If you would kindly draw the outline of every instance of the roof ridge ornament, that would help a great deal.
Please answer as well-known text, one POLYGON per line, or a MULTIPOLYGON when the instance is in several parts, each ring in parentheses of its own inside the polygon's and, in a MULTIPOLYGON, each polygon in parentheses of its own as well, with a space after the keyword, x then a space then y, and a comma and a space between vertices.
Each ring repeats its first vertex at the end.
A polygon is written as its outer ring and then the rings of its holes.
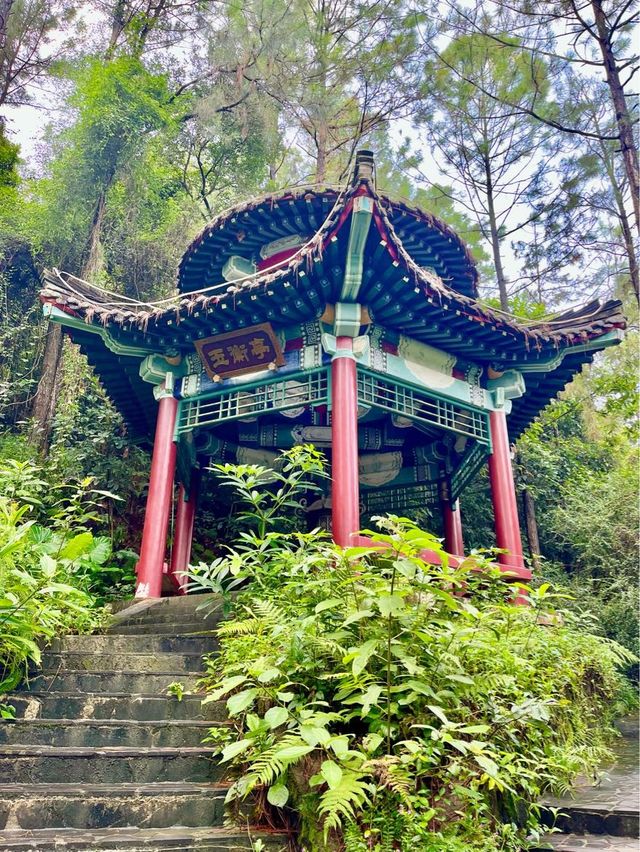
POLYGON ((375 168, 375 164, 373 151, 366 149, 360 149, 356 154, 353 180, 352 182, 354 186, 363 180, 372 182, 375 168))

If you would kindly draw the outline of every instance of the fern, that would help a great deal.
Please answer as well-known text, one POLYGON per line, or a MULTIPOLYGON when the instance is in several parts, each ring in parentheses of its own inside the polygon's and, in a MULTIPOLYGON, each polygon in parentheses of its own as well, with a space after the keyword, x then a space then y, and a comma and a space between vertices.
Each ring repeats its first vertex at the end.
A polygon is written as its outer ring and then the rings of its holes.
POLYGON ((301 737, 293 733, 287 733, 276 742, 252 759, 250 771, 243 776, 238 784, 238 793, 243 799, 257 787, 270 787, 282 775, 291 764, 295 763, 307 754, 312 749, 301 737))
POLYGON ((369 793, 371 789, 370 785, 362 780, 363 774, 344 770, 340 782, 332 788, 327 789, 321 796, 318 808, 319 815, 324 818, 325 839, 331 829, 340 829, 343 820, 355 820, 357 811, 361 810, 370 803, 369 793))

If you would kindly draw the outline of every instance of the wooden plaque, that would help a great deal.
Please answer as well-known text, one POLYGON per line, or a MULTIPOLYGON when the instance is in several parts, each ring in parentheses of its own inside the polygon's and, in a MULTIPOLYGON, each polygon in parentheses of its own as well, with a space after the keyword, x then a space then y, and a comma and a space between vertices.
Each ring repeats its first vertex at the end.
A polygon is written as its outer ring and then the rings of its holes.
POLYGON ((198 341, 194 344, 208 375, 214 380, 218 380, 276 367, 283 366, 285 362, 280 344, 270 324, 265 323, 244 328, 198 341))

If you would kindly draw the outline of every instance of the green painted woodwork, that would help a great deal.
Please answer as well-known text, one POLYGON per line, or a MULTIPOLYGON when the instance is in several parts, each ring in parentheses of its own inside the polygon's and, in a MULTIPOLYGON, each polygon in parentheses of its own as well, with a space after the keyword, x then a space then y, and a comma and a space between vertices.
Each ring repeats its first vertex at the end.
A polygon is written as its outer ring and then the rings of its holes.
POLYGON ((449 497, 451 502, 455 502, 459 497, 466 486, 485 463, 491 451, 491 447, 478 443, 474 442, 467 449, 457 467, 450 476, 449 497))
POLYGON ((232 282, 242 279, 255 273, 257 269, 256 265, 253 261, 237 255, 231 255, 222 268, 222 274, 225 281, 232 282))
POLYGON ((402 514, 411 509, 429 508, 437 505, 439 498, 439 491, 437 482, 418 484, 414 484, 401 487, 392 487, 380 489, 366 489, 361 492, 361 508, 364 516, 369 518, 373 515, 390 513, 402 514))
POLYGON ((334 333, 336 337, 343 336, 354 338, 359 337, 362 320, 362 306, 356 302, 352 303, 338 302, 335 306, 335 310, 334 333))
POLYGON ((356 301, 359 293, 362 282, 364 262, 364 251, 373 213, 373 199, 368 196, 357 196, 353 201, 350 230, 346 257, 343 283, 340 297, 340 301, 356 301))
POLYGON ((518 370, 512 369, 507 369, 500 377, 487 380, 487 388, 492 395, 494 404, 496 409, 505 407, 506 403, 511 400, 518 398, 524 395, 526 388, 525 382, 523 376, 518 370))
POLYGON ((140 376, 144 381, 154 385, 159 385, 166 381, 167 375, 171 375, 174 379, 187 375, 189 364, 186 359, 182 359, 179 364, 171 364, 166 357, 156 353, 152 353, 147 355, 141 363, 139 371, 140 376))
POLYGON ((101 338, 107 349, 117 355, 123 356, 144 358, 152 351, 151 347, 140 347, 122 343, 111 334, 108 327, 92 324, 71 316, 65 312, 45 302, 43 306, 43 313, 50 321, 58 323, 68 328, 75 328, 84 332, 95 334, 101 338))
POLYGON ((624 333, 619 329, 614 329, 593 340, 580 344, 560 349, 552 358, 517 363, 517 369, 523 373, 547 373, 557 369, 568 355, 598 351, 618 344, 624 339, 624 333))
POLYGON ((448 399, 428 389, 395 380, 387 376, 383 378, 371 371, 358 367, 358 403, 370 406, 403 416, 419 423, 423 423, 472 438, 487 444, 490 440, 488 414, 481 410, 448 399))
POLYGON ((179 435, 197 428, 216 426, 223 423, 243 419, 252 419, 266 413, 303 410, 305 406, 313 406, 328 403, 330 391, 329 371, 326 367, 310 371, 290 374, 285 377, 275 377, 270 381, 251 382, 239 387, 224 388, 217 392, 204 397, 180 400, 179 405, 176 434, 179 435))

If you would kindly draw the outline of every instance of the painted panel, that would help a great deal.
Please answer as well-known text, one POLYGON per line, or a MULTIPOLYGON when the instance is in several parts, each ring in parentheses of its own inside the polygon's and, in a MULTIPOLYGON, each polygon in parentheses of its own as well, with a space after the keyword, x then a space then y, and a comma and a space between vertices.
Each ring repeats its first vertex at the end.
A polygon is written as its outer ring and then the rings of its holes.
POLYGON ((194 342, 208 376, 218 382, 222 378, 252 373, 262 370, 272 370, 285 364, 281 346, 270 324, 266 323, 237 330, 194 342))

